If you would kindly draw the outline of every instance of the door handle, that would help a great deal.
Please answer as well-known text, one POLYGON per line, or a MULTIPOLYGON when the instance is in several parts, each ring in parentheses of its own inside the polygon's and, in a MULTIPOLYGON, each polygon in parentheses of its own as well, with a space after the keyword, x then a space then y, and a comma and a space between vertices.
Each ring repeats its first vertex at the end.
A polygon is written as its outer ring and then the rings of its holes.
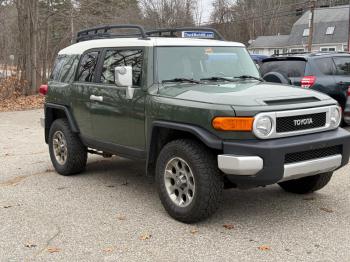
POLYGON ((91 95, 90 98, 91 101, 94 101, 103 102, 103 96, 99 96, 91 95))

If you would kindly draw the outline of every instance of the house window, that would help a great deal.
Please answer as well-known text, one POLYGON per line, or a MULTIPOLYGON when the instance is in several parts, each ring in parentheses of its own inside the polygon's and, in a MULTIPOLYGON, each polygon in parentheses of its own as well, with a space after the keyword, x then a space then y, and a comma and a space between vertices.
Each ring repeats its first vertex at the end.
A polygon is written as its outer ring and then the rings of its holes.
POLYGON ((294 49, 290 49, 290 53, 301 53, 305 52, 305 49, 303 48, 292 48, 294 49))
POLYGON ((327 27, 326 34, 327 35, 333 35, 334 33, 335 27, 334 26, 332 27, 327 27))
POLYGON ((274 51, 274 55, 279 55, 280 54, 280 50, 278 49, 274 49, 273 53, 274 51))
POLYGON ((309 36, 309 29, 307 28, 305 29, 304 29, 303 33, 303 37, 305 37, 309 36))
POLYGON ((336 47, 321 47, 320 50, 322 52, 335 52, 336 51, 336 47))

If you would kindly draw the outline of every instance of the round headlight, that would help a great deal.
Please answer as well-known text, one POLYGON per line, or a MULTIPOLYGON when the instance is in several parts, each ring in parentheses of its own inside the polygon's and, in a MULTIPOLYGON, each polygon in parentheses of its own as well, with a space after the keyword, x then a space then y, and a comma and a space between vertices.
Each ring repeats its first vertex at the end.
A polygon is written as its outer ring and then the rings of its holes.
POLYGON ((340 124, 342 116, 341 109, 340 107, 336 106, 334 107, 332 107, 330 117, 330 121, 332 126, 334 127, 338 127, 340 124))
POLYGON ((254 128, 254 133, 259 137, 265 137, 269 135, 272 129, 273 123, 272 124, 272 119, 268 116, 262 116, 255 119, 254 128))

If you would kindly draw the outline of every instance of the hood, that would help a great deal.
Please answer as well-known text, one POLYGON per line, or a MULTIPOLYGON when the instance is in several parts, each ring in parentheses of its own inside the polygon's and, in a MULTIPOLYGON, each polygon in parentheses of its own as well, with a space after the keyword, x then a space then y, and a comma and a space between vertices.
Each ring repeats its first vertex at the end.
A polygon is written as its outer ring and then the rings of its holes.
POLYGON ((264 82, 258 83, 255 81, 240 81, 238 82, 233 82, 202 84, 178 84, 161 86, 159 90, 159 95, 184 100, 188 100, 206 103, 217 104, 241 106, 281 105, 297 103, 306 103, 332 99, 324 94, 311 90, 285 85, 264 82))

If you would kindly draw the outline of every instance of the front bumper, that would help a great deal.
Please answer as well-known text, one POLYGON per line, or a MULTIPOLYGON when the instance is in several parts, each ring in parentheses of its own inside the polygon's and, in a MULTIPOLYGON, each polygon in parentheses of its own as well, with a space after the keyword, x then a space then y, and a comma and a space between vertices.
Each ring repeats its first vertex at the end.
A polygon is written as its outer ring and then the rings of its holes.
POLYGON ((350 125, 350 99, 348 96, 347 101, 344 109, 343 116, 344 122, 349 125, 350 125))
POLYGON ((283 181, 333 171, 347 164, 349 160, 350 150, 350 133, 344 129, 338 128, 337 130, 300 136, 262 141, 261 140, 241 141, 227 141, 223 142, 224 153, 218 156, 218 166, 221 171, 226 174, 229 180, 239 186, 260 186, 272 184, 283 181), (291 163, 285 162, 285 155, 292 153, 305 152, 310 150, 325 149, 334 146, 339 146, 339 152, 333 155, 317 158, 302 160, 291 163))

